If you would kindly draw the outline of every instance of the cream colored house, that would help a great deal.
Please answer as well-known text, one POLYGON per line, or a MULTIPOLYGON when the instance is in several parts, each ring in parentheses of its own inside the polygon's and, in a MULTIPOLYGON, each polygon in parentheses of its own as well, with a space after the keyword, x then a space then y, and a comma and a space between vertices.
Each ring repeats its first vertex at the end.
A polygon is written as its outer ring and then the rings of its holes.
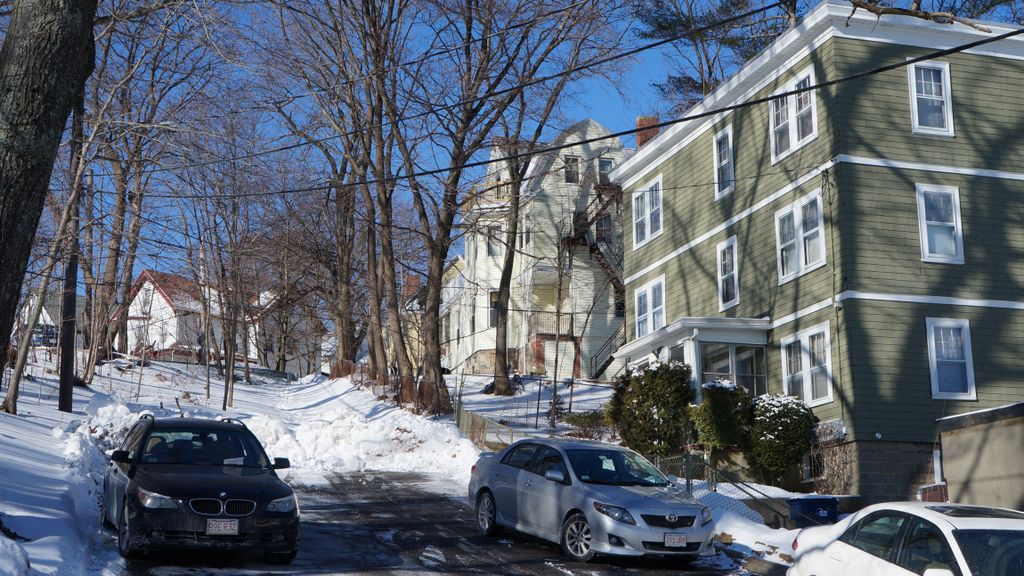
MULTIPOLYGON (((451 300, 443 303, 442 319, 448 318, 456 344, 446 364, 452 371, 486 374, 494 370, 497 293, 506 249, 516 249, 509 312, 509 360, 521 374, 593 378, 605 376, 619 368, 611 359, 611 354, 623 340, 624 291, 620 281, 622 257, 621 198, 617 188, 608 185, 607 176, 628 154, 618 139, 610 139, 569 147, 533 157, 520 193, 521 205, 516 247, 505 246, 505 233, 508 220, 508 166, 494 163, 479 193, 464 210, 463 223, 466 229, 464 267, 451 280, 451 300)), ((542 148, 554 147, 610 134, 600 123, 587 119, 572 126, 542 148)), ((504 154, 495 148, 492 160, 504 154)))

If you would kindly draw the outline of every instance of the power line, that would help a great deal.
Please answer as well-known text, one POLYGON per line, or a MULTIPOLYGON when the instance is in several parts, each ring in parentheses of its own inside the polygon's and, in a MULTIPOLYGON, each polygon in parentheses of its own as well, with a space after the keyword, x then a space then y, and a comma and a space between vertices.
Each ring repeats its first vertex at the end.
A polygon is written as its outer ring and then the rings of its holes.
MULTIPOLYGON (((261 197, 323 191, 335 188, 401 181, 419 177, 440 175, 455 169, 473 168, 541 155, 572 147, 630 135, 643 131, 664 128, 690 121, 697 120, 770 102, 781 98, 813 91, 872 76, 921 62, 939 58, 1024 34, 1024 27, 992 37, 933 52, 892 64, 880 66, 839 78, 758 98, 697 113, 639 128, 627 129, 601 136, 583 139, 567 144, 553 145, 525 152, 520 152, 492 159, 468 162, 460 165, 421 171, 409 174, 351 182, 332 183, 302 188, 220 195, 223 198, 261 197)), ((158 198, 200 199, 208 197, 205 195, 153 195, 158 198)))
MULTIPOLYGON (((382 123, 382 126, 390 126, 400 122, 420 119, 443 110, 450 110, 543 83, 575 73, 584 71, 635 55, 682 39, 694 34, 710 31, 770 10, 781 4, 778 2, 755 9, 696 28, 616 54, 595 59, 567 69, 498 90, 486 94, 425 110, 421 112, 382 123)), ((146 174, 202 167, 227 162, 246 160, 266 155, 279 153, 339 139, 344 136, 357 135, 359 131, 351 130, 346 132, 318 138, 312 138, 291 144, 229 157, 157 168, 141 171, 146 174)), ((327 189, 328 185, 312 189, 317 190, 327 189)), ((98 176, 109 176, 109 173, 97 173, 98 176)))

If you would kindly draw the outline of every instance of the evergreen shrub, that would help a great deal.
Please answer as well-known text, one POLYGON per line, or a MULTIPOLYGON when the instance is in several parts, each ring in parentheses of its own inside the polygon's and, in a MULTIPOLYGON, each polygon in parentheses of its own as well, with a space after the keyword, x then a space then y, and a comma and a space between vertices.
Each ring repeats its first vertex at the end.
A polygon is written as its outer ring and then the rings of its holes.
POLYGON ((608 417, 626 446, 648 456, 664 456, 678 452, 687 441, 692 431, 688 408, 695 398, 695 393, 690 384, 691 371, 689 366, 675 361, 656 364, 642 370, 628 372, 616 382, 612 398, 606 408, 608 417))

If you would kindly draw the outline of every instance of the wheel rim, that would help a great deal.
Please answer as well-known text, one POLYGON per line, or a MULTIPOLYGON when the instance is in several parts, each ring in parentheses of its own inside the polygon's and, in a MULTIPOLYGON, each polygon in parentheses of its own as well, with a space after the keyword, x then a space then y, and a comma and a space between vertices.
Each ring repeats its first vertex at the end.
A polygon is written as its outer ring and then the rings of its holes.
POLYGON ((582 557, 588 554, 591 548, 591 531, 586 520, 577 518, 570 521, 566 529, 565 538, 566 546, 572 555, 578 557, 582 557))
POLYGON ((486 494, 480 497, 480 502, 478 506, 477 516, 479 528, 484 531, 488 530, 492 527, 494 520, 494 506, 493 501, 489 495, 486 494))

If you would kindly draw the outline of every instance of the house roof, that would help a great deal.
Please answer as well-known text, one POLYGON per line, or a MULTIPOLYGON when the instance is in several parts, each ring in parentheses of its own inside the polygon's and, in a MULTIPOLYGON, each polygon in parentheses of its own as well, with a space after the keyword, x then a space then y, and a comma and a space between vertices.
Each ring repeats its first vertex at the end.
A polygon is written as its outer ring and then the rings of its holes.
POLYGON ((155 288, 175 311, 198 311, 201 306, 202 292, 199 286, 193 280, 165 272, 149 269, 145 269, 136 279, 132 287, 129 301, 133 301, 141 288, 148 281, 153 284, 155 288))

